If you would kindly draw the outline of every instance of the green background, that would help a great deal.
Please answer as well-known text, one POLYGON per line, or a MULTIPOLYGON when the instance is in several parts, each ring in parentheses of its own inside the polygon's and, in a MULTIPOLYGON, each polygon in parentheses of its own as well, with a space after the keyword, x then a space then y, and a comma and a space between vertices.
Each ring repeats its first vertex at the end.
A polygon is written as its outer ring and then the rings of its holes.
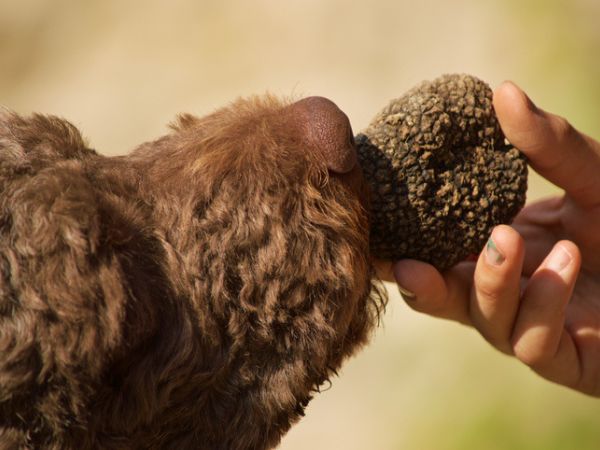
MULTIPOLYGON (((417 82, 449 72, 469 72, 495 85, 507 78, 519 83, 539 106, 567 117, 574 125, 592 136, 600 138, 600 3, 596 0, 526 0, 490 1, 474 0, 380 1, 360 2, 307 0, 213 1, 148 1, 0 0, 0 103, 21 113, 38 111, 63 115, 81 128, 93 147, 106 154, 123 154, 137 144, 166 132, 166 124, 182 111, 205 114, 239 96, 268 91, 285 96, 324 95, 335 101, 349 116, 356 132, 391 98, 399 95, 417 82)), ((391 304, 371 345, 346 364, 330 390, 317 396, 307 410, 307 415, 283 440, 281 449, 596 449, 600 448, 600 402, 543 381, 515 361, 492 350, 472 329, 419 315, 405 307, 394 287, 389 285, 391 304)), ((534 175, 530 183, 529 199, 560 192, 534 175)))

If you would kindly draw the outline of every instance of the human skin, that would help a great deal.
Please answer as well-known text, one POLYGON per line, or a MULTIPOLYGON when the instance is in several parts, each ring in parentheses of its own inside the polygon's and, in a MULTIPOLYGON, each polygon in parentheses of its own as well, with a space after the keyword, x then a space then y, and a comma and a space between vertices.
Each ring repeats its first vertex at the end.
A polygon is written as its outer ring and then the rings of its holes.
POLYGON ((475 262, 463 262, 442 274, 429 264, 413 260, 402 260, 387 266, 388 274, 396 280, 407 303, 414 310, 437 317, 453 320, 473 327, 495 348, 516 358, 546 379, 592 396, 600 397, 600 176, 600 143, 576 130, 563 118, 541 110, 513 83, 505 82, 494 91, 494 106, 503 131, 510 142, 527 156, 531 167, 541 175, 564 190, 564 195, 532 203, 521 211, 511 226, 499 225, 492 231, 490 240, 475 262))

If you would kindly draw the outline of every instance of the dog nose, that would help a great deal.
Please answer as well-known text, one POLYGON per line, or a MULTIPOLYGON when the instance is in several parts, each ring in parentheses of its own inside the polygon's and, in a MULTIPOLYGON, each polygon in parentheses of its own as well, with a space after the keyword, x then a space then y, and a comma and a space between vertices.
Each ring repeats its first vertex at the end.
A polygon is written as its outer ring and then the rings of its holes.
POLYGON ((345 113, 340 110, 335 103, 323 97, 312 96, 301 100, 290 105, 291 119, 298 125, 301 135, 301 139, 314 151, 318 152, 325 159, 328 169, 339 174, 350 172, 355 166, 357 162, 357 154, 352 129, 348 118, 345 113))

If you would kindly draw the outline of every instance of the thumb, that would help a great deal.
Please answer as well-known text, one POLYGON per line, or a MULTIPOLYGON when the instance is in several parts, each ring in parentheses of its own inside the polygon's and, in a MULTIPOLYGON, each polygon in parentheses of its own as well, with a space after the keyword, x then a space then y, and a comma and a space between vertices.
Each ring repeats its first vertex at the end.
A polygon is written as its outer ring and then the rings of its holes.
POLYGON ((421 261, 406 259, 394 262, 392 267, 393 275, 400 291, 408 306, 417 311, 437 317, 454 320, 466 324, 470 323, 468 308, 469 308, 469 293, 473 278, 474 262, 462 263, 442 273, 438 271, 431 265, 421 261))
POLYGON ((504 134, 510 142, 527 156, 533 169, 549 180, 565 190, 575 201, 583 206, 589 206, 598 202, 600 183, 597 175, 600 170, 600 146, 597 142, 574 129, 564 118, 546 112, 537 107, 521 89, 511 82, 504 82, 494 91, 494 107, 504 134))

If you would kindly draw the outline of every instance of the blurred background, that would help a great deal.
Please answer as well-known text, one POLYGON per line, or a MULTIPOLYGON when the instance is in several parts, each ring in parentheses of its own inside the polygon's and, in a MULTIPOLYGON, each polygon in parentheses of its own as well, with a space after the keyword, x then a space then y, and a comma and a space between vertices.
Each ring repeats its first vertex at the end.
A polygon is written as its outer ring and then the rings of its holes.
MULTIPOLYGON (((160 136, 177 113, 186 111, 202 115, 241 96, 269 91, 282 96, 324 95, 335 101, 349 116, 355 131, 361 130, 381 107, 416 83, 449 72, 469 72, 495 85, 508 78, 521 85, 538 105, 567 117, 575 126, 600 139, 600 2, 596 0, 374 0, 364 2, 309 0, 155 1, 0 0, 0 103, 22 114, 38 111, 64 116, 78 126, 94 148, 105 154, 123 154, 141 142, 160 136)), ((280 449, 492 449, 600 449, 600 402, 543 381, 511 359, 493 351, 475 332, 459 325, 421 316, 405 307, 394 286, 389 285, 391 304, 371 345, 346 364, 330 390, 317 396, 308 408, 306 417, 284 438, 280 449)), ((556 188, 532 175, 529 200, 559 192, 556 188)))

